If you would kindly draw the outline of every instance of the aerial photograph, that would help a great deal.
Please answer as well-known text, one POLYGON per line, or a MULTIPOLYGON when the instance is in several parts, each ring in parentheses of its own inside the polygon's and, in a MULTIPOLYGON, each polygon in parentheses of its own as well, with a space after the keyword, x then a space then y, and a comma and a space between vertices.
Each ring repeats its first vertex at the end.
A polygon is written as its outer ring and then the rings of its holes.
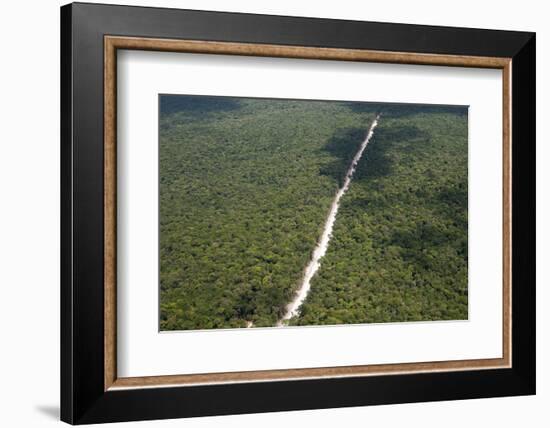
POLYGON ((297 328, 305 326, 468 320, 468 106, 319 100, 306 100, 161 94, 159 98, 159 330, 168 331, 246 328, 297 328))

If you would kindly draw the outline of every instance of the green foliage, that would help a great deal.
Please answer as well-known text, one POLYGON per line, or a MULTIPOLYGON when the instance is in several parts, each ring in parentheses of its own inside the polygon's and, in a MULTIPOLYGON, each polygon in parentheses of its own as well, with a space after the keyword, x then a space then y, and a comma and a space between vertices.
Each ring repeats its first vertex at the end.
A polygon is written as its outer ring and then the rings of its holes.
POLYGON ((401 106, 383 106, 381 120, 358 168, 349 190, 343 198, 327 253, 321 262, 321 267, 312 281, 311 291, 301 308, 301 315, 290 321, 294 325, 389 322, 468 319, 467 244, 467 223, 468 193, 467 168, 468 154, 466 108, 453 107, 401 106))
POLYGON ((320 233, 331 202, 346 169, 374 116, 372 112, 354 112, 344 103, 204 97, 161 96, 160 115, 160 330, 200 329, 244 327, 249 320, 256 326, 274 326, 298 285, 320 233))
POLYGON ((177 330, 245 327, 249 321, 256 326, 274 326, 301 282, 304 269, 319 238, 332 201, 350 163, 377 112, 383 116, 359 165, 348 192, 343 196, 329 247, 299 316, 291 320, 290 325, 301 325, 467 319, 467 192, 467 109, 459 107, 340 102, 303 101, 162 95, 160 101, 160 330, 177 330))

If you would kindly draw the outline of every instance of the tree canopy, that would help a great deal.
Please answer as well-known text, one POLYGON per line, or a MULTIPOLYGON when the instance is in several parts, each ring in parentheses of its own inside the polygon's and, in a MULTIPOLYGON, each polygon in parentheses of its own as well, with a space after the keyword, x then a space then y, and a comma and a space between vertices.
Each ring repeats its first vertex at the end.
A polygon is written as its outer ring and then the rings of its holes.
POLYGON ((320 236, 330 205, 351 161, 377 112, 383 116, 360 163, 348 192, 343 197, 328 251, 313 281, 311 291, 292 325, 467 319, 467 109, 456 107, 341 102, 161 95, 159 108, 160 270, 160 330, 176 330, 245 327, 251 322, 256 326, 274 326, 302 280, 303 271, 320 236))

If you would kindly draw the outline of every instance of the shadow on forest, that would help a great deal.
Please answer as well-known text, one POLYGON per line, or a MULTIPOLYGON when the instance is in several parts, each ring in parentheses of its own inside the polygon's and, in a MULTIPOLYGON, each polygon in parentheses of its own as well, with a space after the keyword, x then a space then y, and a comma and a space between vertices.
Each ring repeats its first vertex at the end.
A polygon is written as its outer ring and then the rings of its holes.
POLYGON ((357 126, 352 128, 346 128, 337 130, 327 143, 321 150, 330 154, 335 159, 323 165, 320 169, 320 174, 324 176, 329 176, 338 182, 338 186, 341 187, 345 178, 346 173, 356 153, 364 139, 366 134, 366 130, 357 126))
POLYGON ((437 105, 395 104, 394 105, 390 104, 383 107, 381 110, 382 115, 392 118, 401 118, 423 113, 441 113, 454 114, 462 117, 468 115, 468 106, 437 105))
POLYGON ((357 172, 356 180, 377 178, 389 175, 392 171, 393 160, 391 154, 398 146, 401 151, 408 151, 413 149, 416 145, 429 143, 430 139, 429 134, 415 126, 411 125, 400 125, 402 126, 382 127, 376 129, 373 135, 373 139, 369 144, 364 155, 366 162, 360 162, 357 172))
MULTIPOLYGON (((381 127, 376 129, 372 139, 365 152, 363 161, 359 163, 354 179, 357 182, 385 177, 392 174, 395 158, 391 155, 397 151, 404 152, 414 151, 420 145, 430 144, 430 137, 428 133, 412 125, 403 125, 389 128, 381 127)), ((362 198, 356 197, 346 203, 350 206, 354 206, 363 209, 375 206, 380 209, 386 206, 389 202, 384 199, 362 198)))
POLYGON ((386 104, 382 103, 358 102, 349 102, 343 101, 345 102, 341 102, 342 106, 350 108, 353 112, 358 113, 378 113, 383 110, 386 106, 386 104))
MULTIPOLYGON (((392 159, 389 153, 397 146, 401 146, 402 150, 407 151, 412 144, 424 144, 430 142, 429 134, 415 126, 409 125, 404 125, 387 128, 377 128, 358 166, 354 180, 382 177, 390 174, 392 170, 392 159)), ((341 187, 346 173, 355 154, 366 135, 367 129, 355 127, 338 130, 331 138, 322 150, 327 152, 336 159, 324 165, 320 170, 320 175, 329 176, 336 180, 341 187)))
POLYGON ((407 250, 414 250, 412 254, 417 254, 419 249, 429 242, 431 246, 436 246, 444 244, 450 240, 450 234, 433 226, 432 224, 423 221, 417 223, 413 229, 404 231, 396 231, 391 235, 390 244, 399 246, 407 250))
POLYGON ((443 202, 449 205, 454 209, 467 209, 468 203, 468 193, 467 188, 455 187, 450 187, 442 190, 438 195, 438 199, 443 202))
POLYGON ((444 245, 455 241, 458 245, 459 254, 467 258, 468 247, 467 232, 468 223, 467 220, 467 190, 458 188, 446 188, 439 192, 434 199, 441 202, 431 206, 436 216, 448 219, 448 226, 443 226, 437 227, 425 221, 418 222, 413 230, 401 231, 395 231, 391 236, 389 244, 399 246, 403 249, 402 254, 403 258, 411 262, 419 262, 424 265, 429 265, 429 260, 422 253, 422 249, 427 246, 431 247, 444 245), (459 232, 461 229, 464 233, 459 232))
POLYGON ((404 261, 416 265, 422 269, 429 269, 432 262, 429 255, 425 254, 423 250, 427 248, 439 247, 453 238, 450 234, 438 229, 424 221, 417 223, 413 229, 402 231, 397 231, 392 234, 390 238, 390 245, 398 246, 400 249, 400 254, 404 261))
POLYGON ((343 102, 342 105, 348 107, 353 111, 357 113, 380 113, 384 116, 395 118, 401 118, 421 113, 444 113, 455 114, 461 116, 467 116, 468 112, 468 106, 440 105, 430 104, 380 103, 358 102, 343 102))
POLYGON ((468 247, 467 234, 463 237, 455 229, 449 228, 437 228, 425 221, 416 224, 414 229, 405 231, 394 232, 390 239, 390 245, 400 246, 401 250, 400 252, 402 258, 409 263, 415 264, 424 269, 430 269, 435 260, 429 253, 424 253, 424 248, 430 248, 432 249, 450 244, 456 247, 458 253, 463 257, 467 257, 468 247))
POLYGON ((229 97, 197 96, 187 95, 160 95, 159 99, 160 109, 160 115, 170 115, 176 113, 184 112, 193 116, 202 116, 217 112, 239 110, 242 106, 240 99, 229 97))
POLYGON ((416 144, 421 140, 421 142, 427 142, 430 138, 430 134, 426 131, 422 130, 418 127, 414 125, 397 125, 399 126, 386 127, 382 126, 376 129, 374 135, 378 144, 373 144, 372 150, 388 150, 388 144, 398 144, 405 145, 409 143, 416 144))
POLYGON ((452 222, 454 226, 467 229, 468 225, 468 219, 467 215, 468 209, 468 192, 467 188, 453 187, 445 188, 438 193, 436 197, 441 203, 436 205, 438 207, 437 212, 438 215, 445 216, 452 222))

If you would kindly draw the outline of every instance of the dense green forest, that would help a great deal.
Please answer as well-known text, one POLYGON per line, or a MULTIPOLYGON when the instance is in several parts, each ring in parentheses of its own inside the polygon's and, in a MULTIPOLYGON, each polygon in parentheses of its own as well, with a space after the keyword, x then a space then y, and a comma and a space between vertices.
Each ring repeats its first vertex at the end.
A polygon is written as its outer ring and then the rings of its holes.
POLYGON ((354 176, 349 191, 343 196, 328 250, 312 283, 311 291, 291 325, 302 325, 456 319, 467 319, 467 108, 457 107, 215 97, 163 95, 159 97, 160 192, 160 330, 205 329, 276 325, 301 282, 303 271, 320 236, 334 195, 341 185, 351 161, 377 113, 383 114, 354 176))
POLYGON ((298 284, 318 238, 333 197, 374 116, 374 108, 353 111, 346 103, 180 96, 160 96, 160 330, 244 327, 251 321, 256 326, 274 326, 298 284))
POLYGON ((290 321, 294 325, 387 322, 468 319, 467 259, 468 255, 467 226, 468 191, 467 172, 468 151, 467 140, 467 109, 454 107, 394 106, 383 108, 380 122, 358 168, 349 190, 342 199, 329 248, 311 285, 311 289, 298 317, 290 321))

